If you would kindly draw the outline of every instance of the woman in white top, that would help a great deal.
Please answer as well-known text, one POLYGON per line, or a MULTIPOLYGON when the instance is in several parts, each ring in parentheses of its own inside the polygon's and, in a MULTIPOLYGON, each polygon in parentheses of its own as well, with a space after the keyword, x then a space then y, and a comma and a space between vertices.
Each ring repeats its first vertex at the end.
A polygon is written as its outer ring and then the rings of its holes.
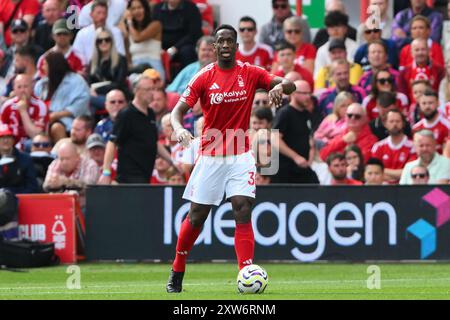
POLYGON ((160 22, 156 20, 152 21, 150 4, 145 0, 131 0, 128 4, 127 12, 125 15, 124 28, 121 28, 124 33, 125 38, 128 38, 128 42, 129 62, 131 62, 132 68, 141 65, 150 64, 152 68, 158 71, 163 79, 164 81, 164 68, 161 59, 161 48, 162 26, 160 22))

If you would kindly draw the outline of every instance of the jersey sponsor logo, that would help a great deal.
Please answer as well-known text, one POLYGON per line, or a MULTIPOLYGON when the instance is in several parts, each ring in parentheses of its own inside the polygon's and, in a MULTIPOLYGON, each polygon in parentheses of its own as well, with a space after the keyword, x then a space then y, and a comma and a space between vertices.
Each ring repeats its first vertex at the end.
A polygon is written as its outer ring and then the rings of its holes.
POLYGON ((241 75, 238 75, 238 86, 242 88, 243 87, 245 86, 243 79, 241 75))
POLYGON ((210 103, 211 105, 216 104, 221 104, 223 101, 228 102, 232 102, 240 100, 242 100, 242 98, 247 99, 246 94, 247 94, 246 90, 243 90, 239 91, 235 91, 220 93, 212 93, 208 96, 210 96, 210 103), (239 100, 237 100, 233 98, 237 98, 239 100))
POLYGON ((213 85, 208 89, 211 90, 217 90, 221 88, 217 85, 218 84, 214 82, 213 85))

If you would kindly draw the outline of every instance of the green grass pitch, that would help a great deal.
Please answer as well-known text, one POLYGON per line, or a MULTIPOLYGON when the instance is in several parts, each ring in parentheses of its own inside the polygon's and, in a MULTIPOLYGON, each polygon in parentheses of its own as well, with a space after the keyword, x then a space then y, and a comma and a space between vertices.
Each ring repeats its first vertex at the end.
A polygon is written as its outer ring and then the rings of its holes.
POLYGON ((381 289, 367 289, 367 280, 370 276, 367 269, 370 264, 340 264, 330 263, 300 264, 294 263, 288 264, 260 263, 269 273, 269 284, 264 295, 241 295, 237 293, 236 284, 237 268, 235 264, 227 263, 189 264, 184 282, 184 291, 180 294, 167 294, 164 287, 171 267, 167 264, 117 264, 107 263, 85 264, 79 264, 81 272, 81 289, 68 289, 66 285, 68 277, 67 266, 35 269, 31 269, 21 272, 0 271, 0 300, 7 299, 137 299, 229 300, 263 299, 261 300, 317 299, 450 299, 450 264, 432 263, 408 264, 379 264, 381 275, 381 289))

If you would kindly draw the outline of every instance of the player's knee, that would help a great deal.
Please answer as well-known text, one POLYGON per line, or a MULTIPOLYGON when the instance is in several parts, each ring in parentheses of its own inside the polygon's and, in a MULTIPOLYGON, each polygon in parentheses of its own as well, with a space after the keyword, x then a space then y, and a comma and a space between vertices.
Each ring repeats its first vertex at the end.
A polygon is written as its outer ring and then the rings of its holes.
POLYGON ((233 211, 235 219, 237 223, 247 223, 251 221, 252 200, 244 198, 238 200, 233 203, 233 211))
POLYGON ((189 214, 189 220, 192 225, 197 228, 200 227, 202 227, 207 218, 209 211, 205 213, 205 210, 204 210, 200 208, 192 207, 189 214))

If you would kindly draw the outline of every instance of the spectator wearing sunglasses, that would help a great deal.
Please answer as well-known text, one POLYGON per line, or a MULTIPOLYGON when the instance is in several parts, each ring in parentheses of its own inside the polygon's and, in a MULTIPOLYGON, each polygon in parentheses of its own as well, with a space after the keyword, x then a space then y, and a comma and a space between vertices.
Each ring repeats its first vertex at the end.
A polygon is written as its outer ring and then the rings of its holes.
POLYGON ((418 165, 411 169, 411 180, 413 185, 425 185, 429 183, 429 174, 428 170, 425 166, 421 165, 418 165))
POLYGON ((368 124, 367 117, 363 108, 359 103, 353 103, 348 108, 346 113, 347 129, 330 141, 320 152, 321 158, 325 161, 331 153, 338 152, 343 152, 348 145, 356 144, 360 149, 366 162, 370 157, 371 146, 379 140, 372 133, 368 124))
POLYGON ((52 144, 49 136, 45 133, 40 133, 33 138, 31 147, 31 151, 30 155, 33 161, 36 173, 36 176, 39 188, 43 191, 42 186, 49 166, 54 159, 54 155, 51 154, 52 144))
MULTIPOLYGON (((311 44, 303 42, 302 35, 303 32, 302 27, 302 18, 295 16, 293 16, 286 19, 283 24, 283 29, 285 40, 296 48, 295 57, 295 63, 301 66, 306 69, 313 75, 314 69, 314 61, 316 57, 317 51, 315 47, 311 44)), ((272 66, 272 70, 277 70, 278 64, 277 55, 272 66)))
POLYGON ((387 39, 381 37, 381 29, 369 29, 366 27, 364 31, 364 35, 367 42, 361 45, 357 50, 355 54, 354 61, 360 65, 361 65, 365 72, 374 69, 385 68, 389 67, 397 73, 396 68, 397 70, 399 62, 398 55, 398 51, 394 41, 387 39))
POLYGON ((396 99, 395 103, 396 107, 407 115, 408 105, 408 99, 406 95, 397 91, 396 89, 395 80, 394 76, 390 73, 389 68, 385 70, 381 69, 374 72, 371 78, 370 90, 370 94, 363 100, 362 104, 366 111, 369 121, 376 119, 379 115, 379 109, 377 109, 377 100, 381 92, 389 92, 394 94, 396 99))
POLYGON ((104 110, 105 98, 106 94, 113 89, 119 89, 125 93, 128 94, 127 79, 128 68, 126 58, 118 53, 114 44, 114 39, 110 30, 106 28, 99 28, 95 31, 96 33, 95 48, 93 54, 88 70, 88 82, 90 85, 90 102, 92 115, 94 114, 99 110, 104 110))
POLYGON ((405 166, 400 180, 400 184, 412 184, 413 180, 411 175, 412 169, 418 165, 421 165, 426 167, 429 173, 429 184, 448 184, 450 180, 450 160, 436 152, 436 141, 433 132, 429 130, 422 130, 414 134, 414 147, 418 157, 415 161, 408 162, 405 166))
MULTIPOLYGON (((431 38, 431 25, 429 19, 423 16, 419 15, 413 18, 411 22, 410 32, 412 40, 421 38, 422 39, 426 39, 428 46, 430 54, 430 61, 434 64, 442 66, 446 65, 445 64, 443 50, 440 44, 431 38)), ((411 49, 411 44, 407 44, 401 49, 400 54, 400 70, 413 63, 413 59, 411 49)))
POLYGON ((105 106, 108 116, 98 122, 94 130, 94 132, 100 135, 105 143, 109 140, 111 134, 113 129, 113 124, 116 118, 118 113, 128 105, 128 103, 125 95, 120 89, 114 89, 106 94, 105 106))
POLYGON ((257 43, 255 39, 256 39, 257 29, 256 21, 252 18, 248 16, 245 16, 240 19, 239 26, 239 35, 242 41, 240 45, 239 49, 236 53, 236 59, 245 62, 262 67, 269 71, 270 71, 272 67, 273 55, 273 49, 269 46, 265 44, 257 43))
MULTIPOLYGON (((273 16, 271 21, 262 26, 259 38, 260 42, 270 46, 275 50, 275 45, 281 41, 284 40, 283 23, 287 18, 293 16, 293 14, 291 11, 290 5, 288 0, 272 0, 272 4, 273 16)), ((311 43, 311 32, 307 20, 301 19, 303 33, 302 31, 303 43, 311 43)))
MULTIPOLYGON (((381 30, 380 34, 383 39, 390 39, 391 35, 393 19, 389 12, 390 0, 370 0, 368 5, 375 6, 379 7, 380 19, 379 24, 376 26, 381 30)), ((363 21, 357 29, 357 43, 361 45, 368 42, 365 36, 364 37, 364 32, 367 28, 366 21, 363 21)))

